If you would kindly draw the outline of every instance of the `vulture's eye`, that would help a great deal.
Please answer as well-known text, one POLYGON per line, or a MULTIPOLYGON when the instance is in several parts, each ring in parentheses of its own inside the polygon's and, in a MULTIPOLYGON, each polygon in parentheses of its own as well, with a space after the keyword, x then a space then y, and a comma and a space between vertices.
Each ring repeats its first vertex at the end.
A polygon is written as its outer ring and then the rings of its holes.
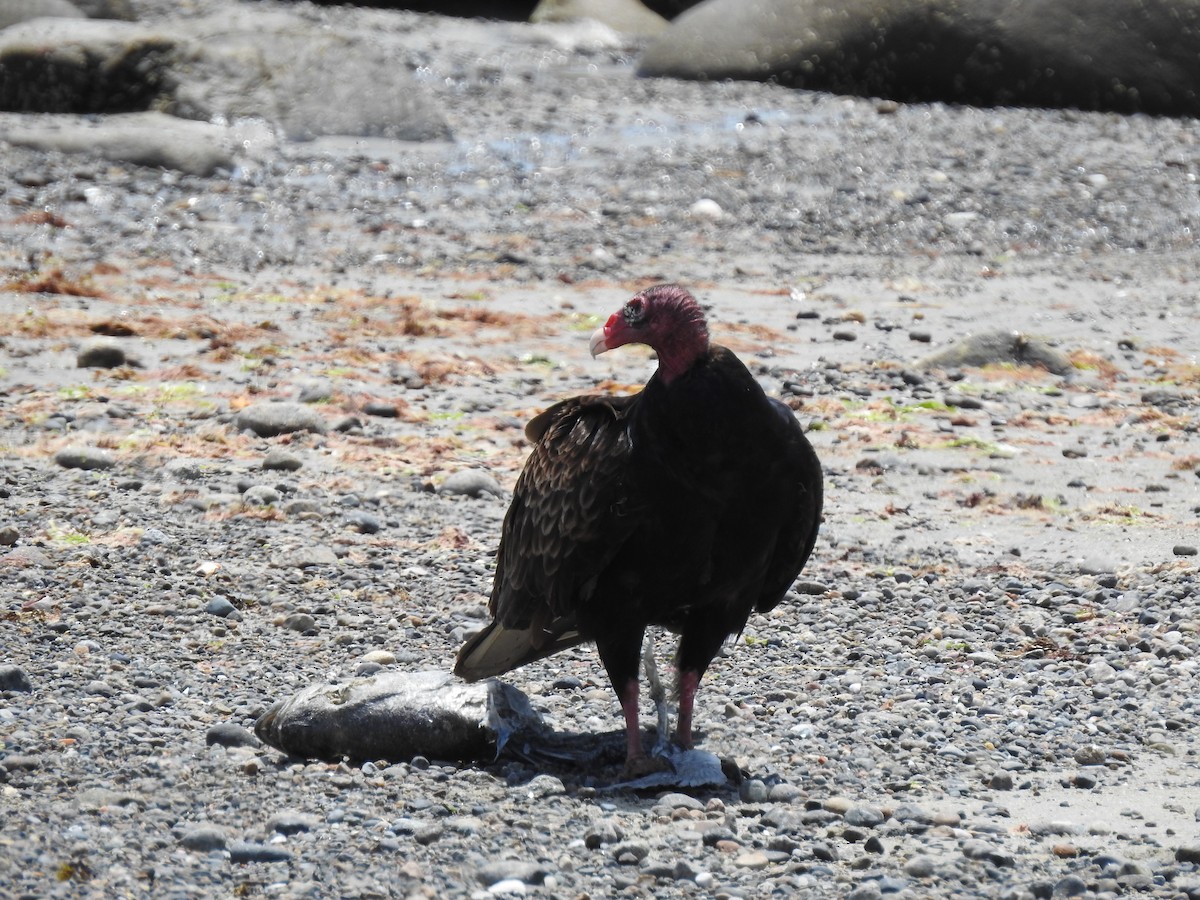
POLYGON ((636 325, 642 322, 645 316, 645 304, 641 297, 634 297, 626 303, 623 309, 623 316, 627 325, 636 325))

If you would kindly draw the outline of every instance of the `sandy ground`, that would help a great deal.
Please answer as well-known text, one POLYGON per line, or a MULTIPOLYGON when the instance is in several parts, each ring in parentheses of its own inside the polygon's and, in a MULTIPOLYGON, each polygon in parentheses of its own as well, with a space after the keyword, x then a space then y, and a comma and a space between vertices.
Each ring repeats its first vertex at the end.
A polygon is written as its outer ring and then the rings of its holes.
MULTIPOLYGON (((110 496, 111 484, 65 478, 51 460, 56 450, 85 443, 116 455, 121 476, 162 483, 150 496, 173 524, 181 505, 217 498, 185 556, 219 560, 218 521, 265 530, 284 543, 326 537, 355 561, 384 560, 363 577, 385 592, 401 570, 428 587, 418 618, 452 623, 413 652, 425 666, 449 661, 463 610, 481 605, 503 504, 431 507, 427 522, 404 506, 404 528, 368 543, 334 523, 241 509, 227 498, 237 477, 254 478, 268 445, 231 427, 236 411, 262 399, 293 399, 308 385, 325 386, 321 411, 331 425, 355 415, 359 429, 278 441, 307 460, 295 485, 335 507, 344 492, 377 495, 383 508, 460 468, 486 468, 508 489, 527 452, 518 425, 536 410, 572 392, 636 388, 655 364, 635 349, 590 360, 586 336, 635 289, 657 280, 682 280, 709 306, 713 336, 745 358, 770 392, 792 402, 827 470, 825 525, 805 578, 827 586, 826 607, 853 606, 836 592, 909 574, 987 591, 1014 579, 1049 597, 1058 586, 1177 584, 1179 617, 1155 631, 1195 644, 1194 552, 1200 541, 1200 445, 1196 440, 1200 158, 1194 123, 1045 111, 905 107, 749 85, 638 82, 629 73, 636 47, 563 38, 564 32, 430 20, 428 85, 444 103, 458 142, 418 146, 338 139, 254 151, 239 171, 208 180, 6 147, 0 230, 0 394, 11 497, 6 521, 57 567, 85 542, 117 551, 152 525, 110 496), (923 357, 987 329, 1018 330, 1069 355, 1074 370, 1066 377, 1011 363, 948 370, 922 368, 923 357), (111 334, 136 364, 107 370, 75 368, 77 349, 97 335, 111 334), (178 460, 214 466, 213 484, 186 485, 161 474, 178 460), (453 586, 427 572, 431 558, 456 573, 453 586), (92 521, 94 501, 120 510, 116 520, 92 521), (394 418, 367 413, 373 401, 393 407, 394 418)), ((1200 841, 1196 724, 1186 714, 1163 750, 1159 734, 1127 735, 1142 746, 1093 792, 1068 785, 1069 760, 1033 773, 1014 790, 944 800, 969 812, 1003 799, 1013 826, 1064 819, 1106 827, 1070 838, 1091 853, 1119 844, 1129 859, 1200 841)), ((292 686, 350 664, 352 651, 327 643, 241 684, 227 714, 241 723, 292 686)), ((782 734, 741 734, 712 700, 709 745, 757 772, 782 734)), ((8 589, 5 643, 33 639, 19 610, 70 589, 43 584, 8 589)), ((1098 612, 1115 637, 1136 632, 1137 600, 1098 612)), ((7 718, 8 751, 28 751, 33 727, 7 718)), ((514 680, 535 695, 554 673, 540 667, 514 680)), ((948 669, 964 678, 981 662, 947 649, 948 669)), ((1187 697, 1192 661, 1162 689, 1187 697)), ((337 608, 328 585, 310 586, 311 605, 337 608)), ((610 729, 609 706, 598 706, 578 721, 610 729)), ((937 599, 951 621, 963 593, 937 599)), ((13 654, 38 681, 37 654, 13 654)), ((1014 621, 1027 612, 1009 592, 1014 621)), ((802 788, 810 773, 788 770, 802 788)))

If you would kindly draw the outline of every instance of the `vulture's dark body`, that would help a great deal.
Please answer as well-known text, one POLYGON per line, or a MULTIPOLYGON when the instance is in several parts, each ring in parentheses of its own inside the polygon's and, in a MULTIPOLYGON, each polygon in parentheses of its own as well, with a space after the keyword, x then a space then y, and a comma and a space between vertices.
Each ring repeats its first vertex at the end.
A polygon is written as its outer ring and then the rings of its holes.
POLYGON ((504 523, 490 608, 495 621, 461 649, 455 671, 470 680, 494 675, 582 641, 593 640, 616 689, 637 674, 643 632, 648 624, 665 626, 681 635, 677 666, 702 674, 726 638, 741 631, 752 611, 770 611, 782 598, 812 551, 822 510, 822 478, 819 462, 790 410, 767 397, 743 364, 727 349, 715 345, 669 384, 656 373, 642 392, 631 397, 584 396, 563 401, 535 418, 526 431, 537 443, 519 479, 504 523))

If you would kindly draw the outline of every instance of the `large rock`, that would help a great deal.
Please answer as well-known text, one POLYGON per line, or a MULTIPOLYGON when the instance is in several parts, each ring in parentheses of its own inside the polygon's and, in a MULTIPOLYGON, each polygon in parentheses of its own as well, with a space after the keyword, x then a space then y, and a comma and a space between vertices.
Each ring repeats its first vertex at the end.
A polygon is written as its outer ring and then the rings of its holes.
POLYGON ((412 673, 388 672, 341 682, 314 684, 268 710, 257 722, 254 730, 261 740, 287 753, 307 758, 373 760, 408 760, 418 755, 433 759, 468 761, 493 758, 513 734, 536 734, 542 730, 542 721, 519 690, 493 679, 469 685, 442 671, 412 673))
POLYGON ((24 22, 0 31, 0 109, 19 112, 80 113, 126 112, 149 109, 171 95, 174 86, 170 68, 176 38, 160 29, 122 21, 66 18, 42 18, 24 22))
POLYGON ((79 7, 66 0, 5 0, 0 6, 0 30, 21 22, 46 17, 82 18, 86 15, 79 7))
POLYGON ((288 13, 238 7, 208 18, 181 21, 173 27, 189 41, 175 68, 179 83, 170 112, 193 118, 261 116, 274 124, 291 140, 307 140, 326 135, 368 136, 417 141, 450 139, 452 133, 438 109, 396 55, 395 48, 365 29, 353 30, 351 25, 328 27, 288 13))
POLYGON ((649 9, 637 0, 542 0, 530 16, 530 21, 534 23, 560 23, 591 19, 602 23, 622 34, 648 36, 660 34, 669 25, 665 18, 649 9))
POLYGON ((906 100, 1097 109, 1172 115, 1200 115, 1200 0, 970 0, 844 0, 711 0, 684 13, 646 51, 637 70, 643 75, 704 79, 772 79, 791 86, 906 100))
POLYGON ((90 114, 155 110, 186 118, 208 121, 258 117, 269 121, 288 139, 305 140, 325 135, 370 136, 410 140, 449 139, 450 131, 440 112, 397 60, 396 47, 363 29, 327 27, 290 13, 237 7, 219 15, 149 25, 92 19, 40 18, 0 30, 0 109, 10 111, 90 114))
POLYGON ((15 125, 4 136, 12 144, 70 153, 92 153, 113 161, 172 169, 205 177, 222 168, 231 170, 234 165, 234 144, 230 129, 208 123, 181 119, 156 112, 142 112, 87 119, 71 116, 40 117, 28 125, 15 125))

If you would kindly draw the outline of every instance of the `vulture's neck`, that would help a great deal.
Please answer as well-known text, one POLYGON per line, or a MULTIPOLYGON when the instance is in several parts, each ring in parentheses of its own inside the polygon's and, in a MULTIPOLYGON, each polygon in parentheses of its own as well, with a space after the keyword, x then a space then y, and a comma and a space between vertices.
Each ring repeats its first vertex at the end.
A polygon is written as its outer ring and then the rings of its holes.
POLYGON ((659 377, 665 384, 669 384, 704 358, 709 352, 709 341, 706 333, 683 331, 672 334, 669 340, 656 347, 659 362, 658 369, 659 377))

